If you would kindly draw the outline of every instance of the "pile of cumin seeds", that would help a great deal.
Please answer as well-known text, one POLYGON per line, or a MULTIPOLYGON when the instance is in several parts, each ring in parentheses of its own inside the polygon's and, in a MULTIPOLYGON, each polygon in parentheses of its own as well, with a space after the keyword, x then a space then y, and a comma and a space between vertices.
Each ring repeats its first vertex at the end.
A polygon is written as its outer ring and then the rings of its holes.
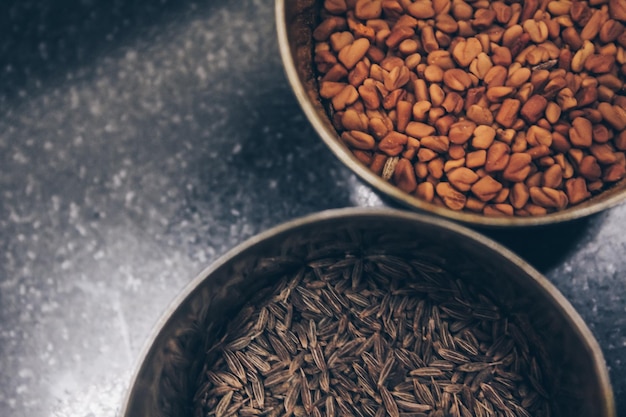
POLYGON ((548 393, 544 385, 547 375, 542 375, 545 355, 528 323, 506 314, 484 292, 468 285, 440 268, 418 260, 376 252, 360 256, 331 256, 313 260, 246 305, 228 325, 226 333, 216 345, 209 347, 193 404, 196 417, 255 416, 393 416, 468 417, 472 416, 539 417, 552 415, 548 393))

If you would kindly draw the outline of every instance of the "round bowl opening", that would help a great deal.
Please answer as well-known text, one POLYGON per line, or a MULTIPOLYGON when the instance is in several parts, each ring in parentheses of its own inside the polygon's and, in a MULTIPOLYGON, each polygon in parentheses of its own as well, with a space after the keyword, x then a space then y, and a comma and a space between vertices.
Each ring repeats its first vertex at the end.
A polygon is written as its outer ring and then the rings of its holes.
POLYGON ((204 359, 206 347, 214 344, 226 322, 256 293, 273 284, 286 273, 309 262, 312 251, 327 253, 353 246, 361 248, 373 242, 384 245, 394 251, 401 247, 403 256, 443 268, 465 283, 486 290, 498 304, 506 307, 510 314, 526 318, 544 349, 548 372, 549 388, 555 407, 553 415, 594 415, 604 417, 615 417, 614 404, 607 371, 599 346, 582 320, 560 293, 547 280, 510 252, 478 234, 448 222, 419 215, 388 210, 373 211, 349 209, 325 212, 285 224, 252 239, 232 251, 195 279, 161 319, 135 376, 123 409, 123 416, 193 416, 192 405, 204 359))
POLYGON ((334 154, 349 168, 376 190, 409 208, 430 213, 465 223, 491 227, 517 227, 550 224, 582 218, 615 206, 626 199, 626 179, 620 181, 600 193, 581 203, 563 210, 540 216, 521 217, 517 216, 492 217, 467 211, 456 211, 428 202, 406 193, 374 173, 355 157, 339 137, 320 98, 316 72, 313 66, 313 31, 319 22, 319 15, 323 2, 319 0, 300 0, 294 1, 276 0, 276 20, 279 46, 284 68, 293 91, 306 116, 318 134, 334 154))

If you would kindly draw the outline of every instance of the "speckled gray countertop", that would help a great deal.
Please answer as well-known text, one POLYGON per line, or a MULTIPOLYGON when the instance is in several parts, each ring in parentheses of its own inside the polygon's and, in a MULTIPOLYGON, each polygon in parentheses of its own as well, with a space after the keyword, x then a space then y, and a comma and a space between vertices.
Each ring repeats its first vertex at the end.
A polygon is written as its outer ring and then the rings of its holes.
MULTIPOLYGON (((166 0, 61 0, 57 1, 3 0, 0 6, 0 417, 51 416, 114 417, 141 349, 155 320, 188 281, 225 251, 249 237, 283 221, 331 207, 388 205, 344 168, 314 134, 291 93, 279 60, 271 0, 210 1, 166 0)), ((563 225, 530 230, 488 233, 516 250, 549 277, 581 313, 600 342, 608 362, 621 417, 626 413, 626 205, 588 219, 563 225)))

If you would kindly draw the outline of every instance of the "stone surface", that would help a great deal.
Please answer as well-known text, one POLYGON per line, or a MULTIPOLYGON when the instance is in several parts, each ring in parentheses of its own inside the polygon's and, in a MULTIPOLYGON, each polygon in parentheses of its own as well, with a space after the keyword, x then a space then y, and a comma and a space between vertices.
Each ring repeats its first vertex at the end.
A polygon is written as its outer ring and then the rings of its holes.
MULTIPOLYGON (((276 43, 272 0, 225 1, 71 0, 59 1, 5 0, 0 8, 0 415, 8 417, 81 416, 114 417, 143 344, 161 312, 194 275, 230 248, 257 233, 289 219, 328 208, 388 205, 340 164, 315 135, 295 101, 283 73, 276 43)), ((528 231, 486 231, 531 261, 557 285, 585 319, 600 342, 608 362, 622 415, 626 408, 626 205, 583 221, 528 231)))

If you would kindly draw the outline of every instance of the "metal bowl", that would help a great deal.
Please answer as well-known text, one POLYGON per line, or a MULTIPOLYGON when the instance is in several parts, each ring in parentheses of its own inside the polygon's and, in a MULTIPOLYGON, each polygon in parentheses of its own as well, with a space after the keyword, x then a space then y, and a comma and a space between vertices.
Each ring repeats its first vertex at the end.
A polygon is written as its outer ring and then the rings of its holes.
POLYGON ((409 243, 416 249, 409 255, 414 259, 439 259, 441 266, 461 279, 480 288, 489 288, 499 303, 506 303, 512 314, 524 314, 544 346, 548 363, 552 369, 561 370, 558 379, 547 386, 555 389, 554 400, 560 412, 553 415, 616 417, 614 401, 607 370, 599 345, 583 321, 570 304, 548 280, 522 260, 501 246, 477 233, 451 222, 414 213, 392 210, 343 209, 319 213, 278 226, 249 240, 232 250, 195 278, 170 306, 157 324, 147 346, 143 351, 120 415, 127 417, 181 417, 192 416, 191 404, 204 350, 218 336, 209 330, 217 328, 236 313, 253 294, 276 278, 278 274, 303 263, 305 256, 311 249, 364 241, 379 241, 382 236, 392 236, 395 244, 409 243))
POLYGON ((279 47, 285 71, 292 88, 306 116, 318 134, 334 154, 348 167, 375 189, 408 207, 429 212, 441 216, 466 223, 485 226, 525 226, 549 224, 572 220, 590 215, 612 207, 626 200, 626 179, 581 204, 545 216, 527 217, 490 217, 475 213, 454 211, 425 201, 404 192, 375 174, 356 158, 340 139, 328 116, 327 112, 320 100, 313 64, 313 45, 312 32, 319 20, 319 10, 324 1, 318 0, 276 0, 275 7, 279 47))

